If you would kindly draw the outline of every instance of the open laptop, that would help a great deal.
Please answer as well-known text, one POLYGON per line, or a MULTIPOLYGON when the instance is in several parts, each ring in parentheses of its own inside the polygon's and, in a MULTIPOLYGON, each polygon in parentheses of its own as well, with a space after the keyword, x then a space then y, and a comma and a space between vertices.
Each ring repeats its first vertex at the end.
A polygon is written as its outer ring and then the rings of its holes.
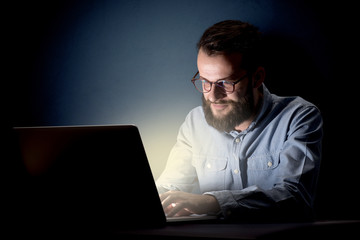
POLYGON ((103 125, 99 126, 63 126, 41 127, 17 127, 13 129, 18 143, 21 162, 23 169, 24 199, 29 209, 24 209, 26 216, 30 216, 28 221, 38 221, 42 224, 52 223, 58 226, 64 226, 112 228, 124 228, 163 227, 169 221, 194 220, 200 219, 195 217, 166 219, 164 214, 138 128, 133 125, 103 125))

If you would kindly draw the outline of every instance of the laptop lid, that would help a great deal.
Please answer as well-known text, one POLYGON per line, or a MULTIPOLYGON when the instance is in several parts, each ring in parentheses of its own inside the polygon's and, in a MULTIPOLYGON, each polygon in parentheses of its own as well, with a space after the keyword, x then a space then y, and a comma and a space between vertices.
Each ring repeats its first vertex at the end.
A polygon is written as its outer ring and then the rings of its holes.
POLYGON ((135 125, 106 125, 104 126, 64 126, 42 127, 18 127, 13 129, 19 145, 20 154, 24 170, 24 197, 23 201, 27 206, 24 210, 24 214, 30 222, 37 221, 54 226, 65 227, 69 226, 76 227, 113 228, 117 229, 123 228, 161 227, 166 224, 166 220, 138 129, 135 125))

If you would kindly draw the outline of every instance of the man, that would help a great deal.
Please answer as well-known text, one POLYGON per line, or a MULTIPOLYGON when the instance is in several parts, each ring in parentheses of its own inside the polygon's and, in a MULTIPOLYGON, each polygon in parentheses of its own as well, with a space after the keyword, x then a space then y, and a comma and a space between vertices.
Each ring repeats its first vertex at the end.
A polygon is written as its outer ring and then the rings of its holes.
POLYGON ((322 128, 322 117, 317 107, 299 97, 281 97, 271 94, 264 85, 265 71, 261 61, 261 35, 257 28, 241 21, 229 20, 217 23, 205 31, 198 44, 198 54, 197 61, 198 71, 192 80, 197 90, 203 93, 203 105, 193 109, 186 118, 179 131, 177 141, 170 153, 166 168, 156 182, 165 213, 169 216, 177 216, 194 214, 218 214, 227 219, 259 220, 272 219, 308 219, 312 214, 321 156, 322 128))

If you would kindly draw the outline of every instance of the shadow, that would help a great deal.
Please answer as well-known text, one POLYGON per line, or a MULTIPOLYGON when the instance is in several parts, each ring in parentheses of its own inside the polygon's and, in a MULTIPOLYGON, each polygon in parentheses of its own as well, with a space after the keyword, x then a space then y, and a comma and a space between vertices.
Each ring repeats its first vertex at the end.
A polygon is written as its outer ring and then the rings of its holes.
POLYGON ((287 37, 273 34, 274 35, 268 35, 264 36, 264 53, 265 51, 264 63, 266 71, 266 77, 265 84, 270 91, 275 94, 281 96, 299 96, 313 103, 320 108, 323 106, 322 97, 319 96, 319 92, 322 84, 325 80, 322 76, 313 57, 309 55, 304 47, 297 44, 294 41, 287 37))
POLYGON ((349 139, 352 131, 356 131, 354 116, 354 97, 351 88, 347 87, 344 80, 353 78, 345 69, 349 68, 348 64, 343 55, 345 51, 340 51, 334 40, 325 47, 332 53, 330 59, 309 52, 309 46, 301 46, 291 39, 280 35, 270 34, 265 37, 265 52, 264 65, 266 69, 266 77, 265 84, 271 93, 281 96, 287 96, 291 95, 300 96, 316 105, 322 113, 324 134, 323 139, 321 168, 315 206, 317 219, 360 219, 359 197, 356 190, 359 181, 357 177, 360 164, 356 157, 356 141, 349 139), (323 68, 322 60, 329 63, 327 68, 323 68), (350 125, 345 124, 350 115, 350 125))

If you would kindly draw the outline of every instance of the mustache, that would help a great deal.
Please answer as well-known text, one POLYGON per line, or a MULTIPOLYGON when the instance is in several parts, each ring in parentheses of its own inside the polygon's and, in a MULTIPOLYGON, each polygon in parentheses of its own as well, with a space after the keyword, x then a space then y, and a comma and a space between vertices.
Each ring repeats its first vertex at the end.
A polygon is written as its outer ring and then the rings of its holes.
POLYGON ((206 100, 204 101, 208 104, 236 104, 236 102, 231 100, 218 100, 214 101, 206 100))

